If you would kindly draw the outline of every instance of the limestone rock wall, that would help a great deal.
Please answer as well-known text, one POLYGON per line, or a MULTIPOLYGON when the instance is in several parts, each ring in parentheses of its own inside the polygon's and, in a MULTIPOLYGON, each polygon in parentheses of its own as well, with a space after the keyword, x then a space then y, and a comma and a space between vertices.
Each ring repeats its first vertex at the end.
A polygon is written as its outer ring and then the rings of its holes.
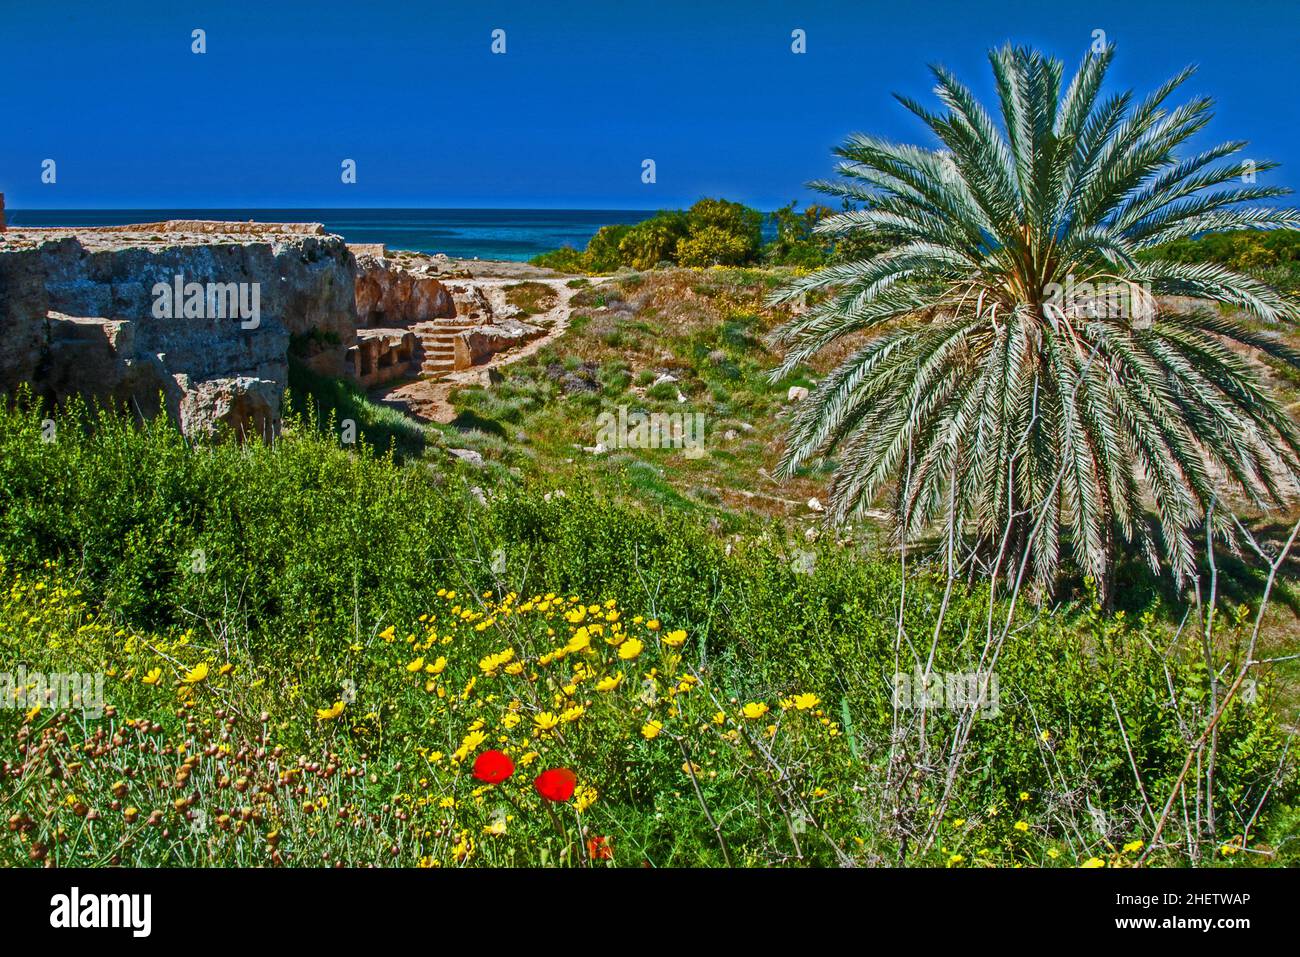
POLYGON ((373 247, 353 247, 356 254, 357 272, 355 288, 356 311, 360 325, 375 328, 403 327, 438 318, 448 318, 456 315, 456 305, 446 286, 435 276, 422 267, 411 269, 403 268, 389 259, 373 254, 373 247))
POLYGON ((159 396, 187 434, 214 433, 226 425, 240 434, 274 435, 279 426, 291 336, 301 338, 309 365, 325 374, 344 375, 346 352, 356 339, 355 261, 341 238, 325 234, 322 227, 287 227, 274 225, 168 223, 92 230, 10 230, 0 244, 0 389, 9 391, 26 381, 40 394, 58 402, 75 393, 123 404, 146 416, 159 412, 159 396), (236 318, 162 318, 154 315, 155 283, 172 283, 178 274, 188 283, 257 284, 260 315, 255 326, 236 318))
POLYGON ((513 318, 509 318, 467 329, 458 333, 453 341, 455 369, 466 369, 498 352, 519 346, 544 334, 544 329, 513 318))

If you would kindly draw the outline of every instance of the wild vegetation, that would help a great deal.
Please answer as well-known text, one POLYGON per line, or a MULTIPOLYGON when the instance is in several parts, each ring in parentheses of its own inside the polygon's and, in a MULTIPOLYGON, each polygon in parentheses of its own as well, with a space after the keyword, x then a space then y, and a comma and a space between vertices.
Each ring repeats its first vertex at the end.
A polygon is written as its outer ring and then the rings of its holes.
MULTIPOLYGON (((0 761, 8 822, 0 854, 6 864, 555 864, 590 865, 759 864, 1104 865, 1189 859, 1292 861, 1296 782, 1271 680, 1220 713, 1216 773, 1193 784, 1216 822, 1215 839, 1177 827, 1153 849, 1144 843, 1212 706, 1213 675, 1241 661, 1256 622, 1245 606, 1226 608, 1215 619, 1211 662, 1195 628, 1174 635, 1157 613, 1108 615, 1088 599, 1060 609, 1013 609, 981 587, 948 594, 943 579, 842 547, 751 535, 727 545, 680 514, 619 504, 572 484, 561 497, 506 489, 482 502, 457 477, 352 449, 300 423, 276 445, 193 447, 162 421, 144 427, 68 409, 49 443, 37 410, 0 413, 2 601, 0 643, 34 672, 105 671, 109 709, 100 717, 41 706, 0 711, 0 761), (934 706, 916 743, 899 740, 896 673, 971 674, 989 628, 1001 642, 996 693, 975 710, 934 706), (946 742, 964 730, 968 741, 949 775, 946 742)), ((925 693, 957 695, 953 682, 925 693)))
POLYGON ((849 336, 866 337, 797 411, 780 468, 785 474, 828 450, 840 457, 830 495, 833 514, 852 517, 875 505, 888 485, 898 538, 913 539, 938 526, 955 561, 979 563, 981 574, 1052 587, 1064 556, 1107 591, 1120 547, 1133 550, 1181 584, 1194 573, 1194 530, 1235 541, 1229 495, 1259 509, 1294 503, 1300 479, 1300 431, 1242 350, 1253 350, 1300 369, 1300 353, 1217 309, 1231 308, 1263 323, 1295 323, 1300 310, 1283 292, 1219 264, 1162 257, 1158 247, 1214 229, 1297 227, 1300 211, 1254 205, 1289 191, 1242 180, 1274 165, 1230 158, 1245 144, 1231 141, 1182 159, 1176 151, 1209 123, 1208 97, 1169 109, 1165 104, 1192 71, 1188 69, 1139 102, 1128 92, 1103 101, 1100 91, 1114 50, 1090 51, 1067 86, 1060 61, 1010 46, 990 55, 1001 116, 998 125, 958 79, 936 66, 936 93, 948 112, 935 113, 904 99, 944 148, 936 152, 859 135, 839 147, 841 180, 819 185, 832 195, 870 202, 821 223, 826 232, 865 232, 891 247, 877 256, 816 271, 789 284, 770 301, 819 300, 780 332, 788 348, 775 377, 849 336))
MULTIPOLYGON (((171 866, 1111 866, 1300 864, 1300 774, 1293 749, 1300 674, 1297 515, 1283 491, 1294 464, 1294 232, 1203 234, 1208 228, 1277 225, 1292 214, 1233 211, 1271 190, 1231 184, 1230 144, 1181 161, 1171 151, 1206 119, 1206 102, 1165 111, 1173 83, 1146 101, 1096 100, 1109 53, 1091 56, 1064 94, 1060 64, 1020 50, 994 54, 1003 129, 941 70, 942 117, 912 105, 948 149, 941 153, 856 137, 843 148, 842 210, 785 208, 771 218, 720 199, 597 234, 584 252, 559 251, 546 264, 613 279, 582 279, 564 338, 452 395, 456 419, 426 426, 295 363, 285 431, 274 443, 190 442, 162 418, 142 425, 75 402, 55 411, 23 393, 0 404, 0 647, 23 676, 0 675, 0 755, 0 864, 171 866), (602 443, 597 422, 618 412, 704 416, 704 455, 678 444, 602 443), (1052 303, 1034 291, 1070 275, 1152 287, 1149 328, 1092 312, 1097 289, 1052 303), (31 700, 35 674, 103 674, 104 704, 31 700), (482 465, 448 457, 446 448, 480 452, 482 465), (1212 306, 1175 311, 1172 294, 1212 306)), ((550 287, 523 281, 508 292, 523 312, 547 309, 550 287)))
POLYGON ((817 204, 798 211, 794 202, 766 216, 756 209, 726 200, 703 198, 686 211, 664 211, 637 224, 618 224, 601 227, 582 251, 567 247, 534 256, 532 264, 565 272, 603 274, 622 269, 645 270, 668 267, 750 266, 755 265, 813 267, 860 250, 856 240, 844 243, 815 233, 815 226, 832 211, 817 204))

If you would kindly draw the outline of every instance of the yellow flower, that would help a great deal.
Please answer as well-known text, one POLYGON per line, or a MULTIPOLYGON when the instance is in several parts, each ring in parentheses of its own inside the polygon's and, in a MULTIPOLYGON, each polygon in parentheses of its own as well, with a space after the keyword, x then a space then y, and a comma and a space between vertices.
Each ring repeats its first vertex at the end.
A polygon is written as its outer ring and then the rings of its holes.
POLYGON ((624 676, 623 672, 619 672, 615 675, 611 676, 607 676, 599 680, 596 685, 596 690, 602 692, 606 692, 614 690, 622 683, 624 676))
POLYGON ((386 642, 390 642, 394 639, 395 633, 395 626, 390 625, 377 636, 386 642))
POLYGON ((564 648, 566 653, 576 653, 587 649, 590 645, 590 631, 585 627, 580 627, 569 640, 564 648))
POLYGON ((460 746, 451 758, 458 763, 465 760, 465 758, 482 744, 486 739, 486 735, 480 730, 472 730, 464 738, 460 746))
POLYGON ((196 684, 205 680, 209 672, 209 666, 205 663, 200 663, 186 673, 182 679, 185 684, 196 684))
POLYGON ((813 693, 796 695, 793 700, 797 710, 809 710, 816 707, 821 703, 819 698, 813 693))
POLYGON ((958 854, 950 855, 949 862, 949 866, 956 866, 962 863, 965 859, 963 855, 958 854))
POLYGON ((1144 846, 1144 842, 1139 839, 1126 843, 1123 847, 1123 851, 1126 853, 1133 853, 1140 850, 1144 846))
POLYGON ((573 609, 565 613, 565 619, 572 624, 578 624, 582 622, 586 615, 586 610, 583 606, 578 606, 573 609))
POLYGON ((586 709, 581 705, 575 705, 562 712, 560 716, 560 720, 565 723, 570 723, 579 719, 586 709))
POLYGON ((1082 868, 1089 869, 1103 868, 1106 866, 1105 861, 1097 857, 1091 857, 1081 865, 1082 868))
POLYGON ((453 848, 453 854, 458 862, 463 862, 470 857, 473 852, 474 844, 466 832, 462 832, 457 843, 453 848))
POLYGON ((162 675, 162 670, 159 666, 149 670, 146 675, 142 677, 142 683, 149 685, 157 685, 162 675))
POLYGON ((1048 857, 1054 860, 1059 857, 1059 853, 1060 852, 1053 848, 1052 849, 1048 849, 1047 853, 1048 857))
POLYGON ((769 710, 768 705, 760 702, 758 703, 751 702, 744 705, 742 711, 746 719, 755 720, 762 718, 769 710))
POLYGON ((1023 833, 1029 830, 1030 826, 1026 821, 1018 821, 1013 825, 1014 829, 1023 833))
POLYGON ((663 639, 664 643, 672 647, 679 647, 686 641, 687 635, 685 630, 678 629, 668 633, 663 639))
POLYGON ((520 715, 513 713, 508 713, 502 717, 501 722, 503 726, 509 729, 516 727, 520 723, 521 719, 520 715))
POLYGON ((491 676, 499 669, 513 658, 514 654, 513 649, 508 648, 500 652, 486 656, 479 661, 479 667, 486 675, 491 676))
POLYGON ((433 675, 441 674, 445 669, 447 665, 447 659, 443 656, 439 656, 433 664, 429 665, 425 668, 426 672, 433 675))
POLYGON ((496 836, 504 835, 506 832, 506 821, 503 817, 498 817, 491 823, 484 826, 483 830, 485 834, 496 836))
POLYGON ((575 802, 576 810, 580 813, 586 810, 594 804, 598 797, 598 791, 593 787, 587 786, 583 786, 578 788, 575 794, 575 802))
POLYGON ((413 673, 422 670, 425 666, 425 659, 421 656, 410 662, 406 666, 406 671, 413 673))
POLYGON ((343 711, 345 706, 342 701, 336 701, 331 707, 322 709, 317 709, 316 715, 318 720, 323 722, 332 720, 338 717, 343 711))
POLYGON ((560 719, 550 712, 543 712, 534 717, 534 725, 537 731, 542 732, 548 731, 556 727, 560 719))
POLYGON ((1031 798, 1028 792, 1022 791, 1019 795, 1019 800, 1023 802, 1023 801, 1027 801, 1031 798))
POLYGON ((726 716, 724 712, 719 710, 714 713, 712 717, 713 724, 721 726, 725 724, 726 716))
POLYGON ((624 660, 633 660, 640 654, 644 646, 640 640, 635 638, 629 638, 619 646, 618 653, 620 658, 624 660))
POLYGON ((643 725, 641 729, 642 736, 647 740, 651 740, 658 736, 662 729, 662 723, 656 720, 651 720, 643 725))
POLYGON ((658 631, 661 626, 659 620, 655 619, 651 619, 645 623, 648 630, 654 631, 658 631))

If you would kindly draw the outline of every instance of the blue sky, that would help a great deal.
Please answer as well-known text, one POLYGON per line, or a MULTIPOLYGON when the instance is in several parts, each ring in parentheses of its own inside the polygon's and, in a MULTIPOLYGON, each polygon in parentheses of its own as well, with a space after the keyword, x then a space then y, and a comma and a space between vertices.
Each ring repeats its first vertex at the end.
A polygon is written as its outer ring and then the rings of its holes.
POLYGON ((158 3, 0 0, 0 59, 6 78, 0 126, 0 186, 10 208, 158 208, 338 206, 661 208, 685 205, 702 195, 720 195, 766 208, 814 197, 803 184, 831 171, 829 149, 851 131, 865 131, 929 145, 921 128, 890 96, 897 91, 932 102, 927 64, 941 61, 987 98, 991 95, 986 50, 1008 40, 1037 46, 1064 58, 1071 71, 1099 28, 1119 47, 1110 83, 1145 92, 1189 62, 1202 68, 1184 90, 1214 96, 1218 111, 1206 139, 1248 138, 1247 157, 1284 163, 1261 181, 1300 187, 1300 98, 1296 91, 1300 11, 1293 0, 1211 5, 1198 0, 1113 2, 894 0, 886 2, 477 2, 158 3), (190 53, 193 28, 207 30, 207 54, 190 53), (57 184, 41 184, 41 161, 57 160, 57 184), (340 183, 340 162, 357 161, 357 184, 340 183), (506 30, 507 54, 491 54, 491 30, 506 30), (790 52, 794 28, 806 30, 807 54, 790 52), (641 162, 655 159, 657 183, 641 183, 641 162))

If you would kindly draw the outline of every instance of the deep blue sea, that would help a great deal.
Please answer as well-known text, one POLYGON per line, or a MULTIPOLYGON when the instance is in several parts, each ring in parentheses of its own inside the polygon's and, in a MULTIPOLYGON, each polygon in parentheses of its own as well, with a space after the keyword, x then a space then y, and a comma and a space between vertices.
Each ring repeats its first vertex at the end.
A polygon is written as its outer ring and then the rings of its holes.
POLYGON ((296 209, 40 210, 8 209, 5 215, 10 226, 84 226, 119 225, 177 219, 193 219, 278 222, 319 222, 348 241, 359 243, 384 243, 390 248, 446 254, 455 257, 522 261, 546 251, 568 245, 580 250, 602 225, 639 222, 654 215, 654 211, 617 210, 398 209, 296 209))

